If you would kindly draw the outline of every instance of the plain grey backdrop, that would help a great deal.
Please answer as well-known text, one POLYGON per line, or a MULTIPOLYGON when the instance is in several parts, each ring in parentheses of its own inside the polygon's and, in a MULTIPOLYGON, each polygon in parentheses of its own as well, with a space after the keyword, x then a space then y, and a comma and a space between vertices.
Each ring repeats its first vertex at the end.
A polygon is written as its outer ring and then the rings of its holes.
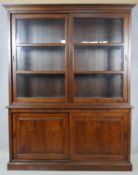
MULTIPOLYGON (((8 39, 7 35, 8 25, 7 13, 5 9, 3 8, 1 4, 0 5, 0 151, 7 152, 8 152, 8 112, 6 108, 7 105, 8 107, 8 39)), ((132 143, 132 153, 138 153, 138 7, 133 8, 132 17, 132 35, 131 60, 131 103, 134 107, 133 111, 132 112, 132 135, 131 139, 132 143)))

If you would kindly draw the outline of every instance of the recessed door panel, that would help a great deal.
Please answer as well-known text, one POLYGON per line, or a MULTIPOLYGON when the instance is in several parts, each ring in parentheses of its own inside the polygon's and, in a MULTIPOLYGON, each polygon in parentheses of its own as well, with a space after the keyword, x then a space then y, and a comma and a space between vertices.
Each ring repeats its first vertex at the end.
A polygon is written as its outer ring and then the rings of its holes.
POLYGON ((18 114, 14 114, 14 120, 13 118, 14 126, 14 156, 15 158, 26 159, 39 159, 37 160, 46 159, 67 159, 68 157, 68 116, 65 114, 46 114, 24 113, 20 113, 18 114))
POLYGON ((127 151, 127 140, 128 142, 127 133, 127 128, 128 112, 116 111, 108 112, 99 111, 95 112, 92 112, 72 113, 71 118, 70 131, 72 136, 71 139, 71 145, 72 143, 71 149, 72 159, 75 160, 101 160, 99 161, 105 160, 110 161, 123 160, 126 155, 127 151))

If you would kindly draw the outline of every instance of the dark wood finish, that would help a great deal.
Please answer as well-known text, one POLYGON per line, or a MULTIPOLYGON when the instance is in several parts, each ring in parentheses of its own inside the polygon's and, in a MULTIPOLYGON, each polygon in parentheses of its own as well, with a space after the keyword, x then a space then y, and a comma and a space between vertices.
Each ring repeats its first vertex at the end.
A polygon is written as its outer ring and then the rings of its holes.
POLYGON ((77 163, 73 161, 74 162, 66 162, 68 161, 60 162, 42 162, 36 161, 38 162, 32 162, 28 161, 30 162, 28 163, 22 161, 22 162, 17 161, 19 162, 10 162, 8 165, 8 170, 60 170, 72 170, 77 171, 75 170, 91 171, 89 170, 96 171, 130 171, 132 170, 132 167, 130 163, 123 162, 113 163, 108 163, 104 162, 100 163, 99 162, 93 163, 88 163, 90 162, 85 163, 77 162, 77 163))
POLYGON ((9 37, 9 95, 9 122, 10 160, 8 164, 8 169, 13 170, 97 170, 116 170, 127 171, 132 169, 132 165, 130 161, 131 106, 130 103, 130 20, 131 10, 134 4, 124 5, 95 5, 81 5, 5 5, 9 13, 10 26, 9 37))
POLYGON ((133 108, 130 104, 126 103, 98 103, 98 106, 97 103, 75 103, 75 106, 74 103, 62 103, 62 105, 59 103, 16 103, 16 102, 11 105, 10 105, 6 108, 11 109, 13 110, 14 108, 15 110, 18 109, 45 109, 50 110, 54 109, 52 110, 62 109, 62 110, 64 109, 65 111, 68 110, 70 111, 75 109, 76 110, 85 109, 87 110, 102 109, 100 110, 105 109, 103 110, 112 109, 133 109, 133 108))
POLYGON ((127 14, 129 14, 130 11, 136 4, 101 4, 72 4, 74 5, 70 4, 62 5, 57 4, 51 5, 38 5, 40 4, 34 5, 9 5, 5 4, 4 7, 11 13, 40 13, 45 14, 46 12, 49 13, 65 13, 82 12, 106 12, 115 13, 116 15, 121 12, 121 13, 123 12, 127 14), (58 5, 58 9, 57 7, 58 5), (119 13, 116 13, 117 12, 119 13))

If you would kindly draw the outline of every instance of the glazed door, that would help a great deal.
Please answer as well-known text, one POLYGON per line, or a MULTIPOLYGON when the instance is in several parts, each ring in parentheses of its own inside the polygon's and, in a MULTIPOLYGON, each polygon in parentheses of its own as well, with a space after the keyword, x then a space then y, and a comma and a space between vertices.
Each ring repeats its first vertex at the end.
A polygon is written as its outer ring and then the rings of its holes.
POLYGON ((101 110, 94 112, 87 112, 73 113, 71 114, 70 129, 71 140, 70 144, 71 152, 71 156, 72 160, 76 160, 99 161, 110 161, 125 160, 128 158, 127 155, 128 148, 127 147, 129 140, 129 129, 128 125, 129 121, 129 112, 127 111, 120 110, 112 111, 104 110, 99 111, 101 110))
POLYGON ((68 41, 67 30, 68 26, 67 19, 68 19, 67 15, 59 14, 24 14, 13 15, 12 22, 12 51, 13 73, 13 100, 17 102, 63 102, 67 101, 68 96, 67 91, 67 61, 67 45, 68 41))
POLYGON ((19 14, 13 15, 12 22, 12 50, 13 72, 13 101, 18 102, 96 102, 128 102, 128 92, 129 94, 128 84, 129 82, 127 73, 128 71, 128 38, 129 40, 128 31, 128 16, 123 14, 114 15, 112 14, 90 14, 76 14, 67 15, 65 14, 19 14))
POLYGON ((13 147, 14 159, 35 160, 53 160, 51 159, 57 160, 68 159, 68 115, 66 114, 55 114, 51 113, 47 114, 45 113, 33 113, 35 112, 29 113, 24 113, 26 112, 22 113, 13 113, 13 147))
POLYGON ((70 17, 71 29, 71 37, 72 68, 72 81, 74 86, 72 90, 72 96, 74 102, 122 102, 127 100, 128 92, 127 85, 128 87, 127 71, 128 47, 128 20, 126 15, 120 14, 116 15, 110 14, 91 14, 74 14, 70 17))

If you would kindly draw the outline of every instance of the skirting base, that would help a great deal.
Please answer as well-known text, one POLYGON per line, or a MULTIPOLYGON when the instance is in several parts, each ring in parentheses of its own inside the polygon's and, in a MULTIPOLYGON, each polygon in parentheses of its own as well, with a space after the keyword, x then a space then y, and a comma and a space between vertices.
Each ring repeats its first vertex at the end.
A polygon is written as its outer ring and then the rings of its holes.
POLYGON ((47 162, 9 162, 8 165, 8 170, 85 170, 104 171, 131 171, 132 169, 132 164, 130 163, 102 163, 85 163, 69 162, 65 163, 53 162, 55 163, 47 162))

